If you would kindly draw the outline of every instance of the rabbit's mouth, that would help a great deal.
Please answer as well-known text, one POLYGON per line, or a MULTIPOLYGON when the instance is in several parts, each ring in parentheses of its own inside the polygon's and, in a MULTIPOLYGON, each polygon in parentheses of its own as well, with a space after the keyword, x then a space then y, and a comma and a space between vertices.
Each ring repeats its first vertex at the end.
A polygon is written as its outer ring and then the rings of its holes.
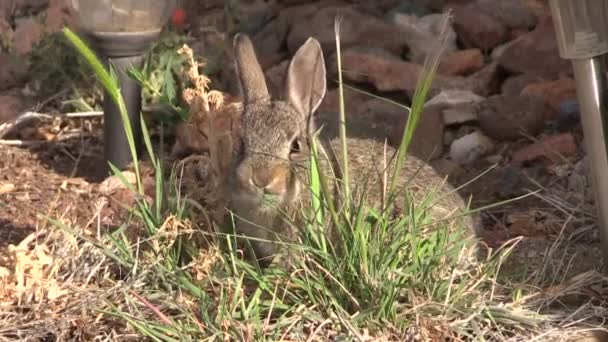
POLYGON ((256 191, 238 190, 232 193, 232 204, 237 210, 240 209, 244 211, 258 211, 266 214, 279 211, 282 208, 289 205, 290 200, 288 195, 282 194, 269 194, 262 191, 256 191))

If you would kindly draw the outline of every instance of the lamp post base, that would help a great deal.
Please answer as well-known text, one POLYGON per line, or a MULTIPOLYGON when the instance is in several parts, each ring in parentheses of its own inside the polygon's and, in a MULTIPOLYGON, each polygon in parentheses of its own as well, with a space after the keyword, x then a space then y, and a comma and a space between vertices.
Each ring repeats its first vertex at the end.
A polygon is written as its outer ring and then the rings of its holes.
MULTIPOLYGON (((130 67, 141 68, 144 61, 144 55, 152 43, 158 39, 161 29, 138 32, 91 32, 87 34, 92 43, 105 57, 106 68, 110 63, 116 72, 121 93, 125 103, 137 156, 141 150, 142 142, 142 132, 140 118, 142 102, 140 85, 128 76, 127 71, 130 67)), ((110 163, 119 169, 123 169, 133 162, 132 154, 130 148, 124 123, 119 109, 107 92, 105 92, 103 105, 104 113, 104 149, 106 162, 110 163)))
POLYGON ((606 66, 603 60, 603 56, 593 58, 572 60, 581 112, 581 118, 584 134, 584 141, 590 161, 591 171, 591 178, 595 197, 595 201, 599 219, 598 222, 605 267, 608 262, 608 108, 608 90, 605 78, 606 66))
MULTIPOLYGON (((130 124, 135 150, 138 156, 141 152, 142 140, 142 131, 140 117, 142 102, 141 94, 142 88, 137 82, 133 80, 126 74, 129 67, 141 68, 145 57, 141 55, 140 56, 128 57, 108 58, 116 73, 120 87, 120 91, 125 103, 127 114, 130 124)), ((128 141, 127 133, 120 110, 114 102, 109 94, 105 91, 103 104, 104 116, 104 151, 106 162, 113 164, 118 169, 123 169, 133 162, 132 155, 128 141)))

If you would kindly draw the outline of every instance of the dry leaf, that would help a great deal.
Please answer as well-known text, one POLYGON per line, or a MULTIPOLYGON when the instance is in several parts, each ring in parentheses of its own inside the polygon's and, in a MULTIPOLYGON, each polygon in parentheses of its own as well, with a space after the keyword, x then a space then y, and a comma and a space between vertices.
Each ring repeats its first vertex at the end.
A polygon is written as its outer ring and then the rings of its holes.
POLYGON ((5 184, 0 184, 0 195, 3 194, 5 194, 11 192, 15 189, 15 185, 11 183, 3 183, 5 184))

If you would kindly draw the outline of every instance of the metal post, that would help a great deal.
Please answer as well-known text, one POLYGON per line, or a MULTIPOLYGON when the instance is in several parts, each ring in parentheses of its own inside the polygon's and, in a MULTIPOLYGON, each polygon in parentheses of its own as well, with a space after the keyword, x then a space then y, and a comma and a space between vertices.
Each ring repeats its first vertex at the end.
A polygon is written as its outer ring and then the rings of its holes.
MULTIPOLYGON (((142 101, 141 95, 142 87, 127 75, 128 68, 132 66, 140 69, 144 60, 143 56, 108 58, 116 72, 119 83, 122 96, 124 100, 131 127, 131 133, 134 139, 137 155, 141 151, 142 133, 140 118, 141 105, 142 101)), ((119 109, 113 101, 110 95, 105 92, 103 106, 104 112, 104 151, 106 161, 111 163, 119 169, 123 169, 133 162, 131 151, 129 147, 125 128, 119 109)))
POLYGON ((606 107, 607 101, 606 66, 604 58, 608 52, 608 0, 550 0, 550 4, 560 56, 565 59, 571 60, 573 66, 580 109, 586 150, 590 160, 592 185, 599 219, 598 223, 604 260, 608 262, 608 111, 606 107))
POLYGON ((596 57, 589 59, 576 59, 572 61, 576 81, 577 95, 579 100, 584 137, 584 142, 591 166, 591 176, 596 206, 599 216, 598 224, 604 255, 604 260, 608 260, 608 115, 606 108, 608 97, 605 78, 606 72, 606 67, 601 57, 596 57))

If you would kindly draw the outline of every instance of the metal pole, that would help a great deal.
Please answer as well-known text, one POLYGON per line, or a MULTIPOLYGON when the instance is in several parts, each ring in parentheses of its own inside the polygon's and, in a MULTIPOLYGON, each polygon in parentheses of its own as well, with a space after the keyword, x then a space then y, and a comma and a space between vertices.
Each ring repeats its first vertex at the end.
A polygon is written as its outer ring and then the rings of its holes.
POLYGON ((585 59, 573 59, 572 63, 576 80, 577 96, 579 100, 584 137, 584 142, 591 166, 591 176, 597 211, 599 215, 599 220, 598 224, 604 257, 604 260, 608 261, 608 114, 606 106, 608 102, 606 83, 606 66, 601 55, 593 58, 585 59))
MULTIPOLYGON (((140 114, 142 102, 141 94, 142 88, 138 83, 129 77, 126 72, 130 66, 141 68, 144 60, 144 56, 140 56, 112 58, 108 59, 116 71, 121 93, 125 103, 137 154, 141 152, 142 132, 140 118, 140 114)), ((121 170, 128 166, 133 160, 127 138, 125 126, 123 126, 123 120, 119 109, 113 101, 110 95, 106 92, 104 95, 104 101, 103 105, 104 113, 104 147, 105 159, 121 170)))

